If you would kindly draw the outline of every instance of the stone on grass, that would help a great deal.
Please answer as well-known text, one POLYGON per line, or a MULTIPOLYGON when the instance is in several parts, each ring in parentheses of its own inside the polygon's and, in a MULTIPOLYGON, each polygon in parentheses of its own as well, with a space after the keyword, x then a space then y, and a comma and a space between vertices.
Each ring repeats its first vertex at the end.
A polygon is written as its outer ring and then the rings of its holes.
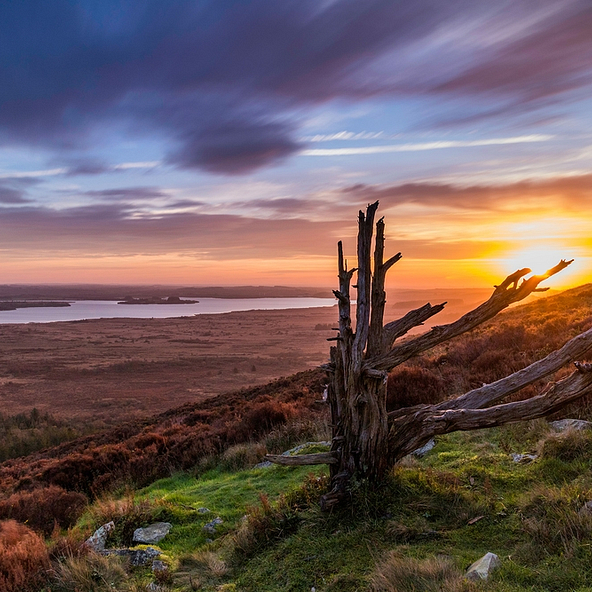
POLYGON ((517 453, 513 453, 511 454, 513 462, 525 464, 533 461, 537 459, 538 455, 530 453, 525 453, 521 454, 517 453))
POLYGON ((215 519, 208 523, 203 526, 203 530, 207 532, 209 534, 215 534, 217 526, 223 523, 223 521, 220 517, 216 517, 215 519))
POLYGON ((559 432, 565 431, 569 429, 577 430, 592 429, 592 422, 576 419, 563 419, 560 420, 549 422, 549 425, 555 430, 559 432))
POLYGON ((152 563, 152 571, 155 572, 165 572, 169 569, 168 568, 167 564, 160 560, 154 560, 152 563))
POLYGON ((580 508, 579 513, 582 516, 588 516, 592 515, 592 501, 588 501, 580 508))
POLYGON ((426 444, 419 448, 413 451, 411 454, 416 457, 421 458, 424 456, 435 447, 436 443, 434 439, 432 437, 426 444))
POLYGON ((85 544, 93 550, 99 552, 104 550, 108 536, 115 529, 115 525, 113 521, 103 525, 93 533, 93 535, 86 540, 85 544))
POLYGON ((157 543, 163 539, 169 532, 172 526, 169 522, 159 522, 150 525, 144 528, 139 528, 134 531, 133 537, 133 541, 137 543, 148 544, 152 544, 157 543))
POLYGON ((114 555, 128 558, 131 566, 137 567, 145 565, 157 558, 161 553, 157 550, 151 547, 147 547, 146 549, 115 549, 107 550, 102 553, 105 555, 114 555))
POLYGON ((197 512, 203 514, 208 513, 211 511, 207 508, 205 507, 201 507, 197 509, 197 512))
POLYGON ((493 553, 489 552, 471 565, 468 569, 465 575, 465 578, 473 581, 486 580, 493 569, 499 566, 501 562, 498 556, 493 553))

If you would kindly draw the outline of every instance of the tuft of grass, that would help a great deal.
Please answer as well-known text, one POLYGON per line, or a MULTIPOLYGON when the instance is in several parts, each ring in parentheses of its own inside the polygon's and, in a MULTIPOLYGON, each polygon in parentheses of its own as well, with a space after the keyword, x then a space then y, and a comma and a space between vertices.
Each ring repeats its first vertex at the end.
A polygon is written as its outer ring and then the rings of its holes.
POLYGON ((55 570, 51 590, 57 592, 112 592, 116 590, 120 592, 131 592, 132 585, 122 562, 120 558, 113 556, 104 556, 92 553, 84 557, 69 556, 58 563, 55 570))
POLYGON ((533 558, 541 559, 556 554, 571 558, 579 551, 581 545, 592 538, 592 514, 584 508, 584 503, 592 498, 592 491, 584 492, 573 486, 567 486, 562 488, 540 485, 527 495, 519 508, 522 519, 522 527, 527 536, 527 541, 520 550, 522 557, 529 560, 533 558))
POLYGON ((402 556, 398 551, 391 551, 381 560, 377 564, 370 577, 373 592, 443 592, 469 592, 477 589, 475 585, 463 579, 463 574, 453 563, 449 558, 441 557, 431 557, 424 559, 418 559, 402 556))

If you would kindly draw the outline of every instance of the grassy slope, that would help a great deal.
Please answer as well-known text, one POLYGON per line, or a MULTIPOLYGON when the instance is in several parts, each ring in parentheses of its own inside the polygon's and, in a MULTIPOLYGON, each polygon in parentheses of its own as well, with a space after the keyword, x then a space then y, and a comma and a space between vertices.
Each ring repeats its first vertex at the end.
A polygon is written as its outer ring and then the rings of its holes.
MULTIPOLYGON (((320 512, 315 502, 318 491, 305 496, 290 494, 273 510, 280 496, 304 481, 305 469, 283 468, 227 470, 223 464, 198 476, 183 474, 159 481, 136 493, 136 504, 152 499, 153 514, 147 513, 143 520, 167 519, 174 524, 170 537, 160 543, 168 561, 177 570, 172 588, 191 591, 190 579, 204 591, 237 590, 248 592, 309 592, 313 586, 318 592, 368 590, 384 558, 394 551, 400 575, 390 590, 457 590, 453 587, 433 587, 411 587, 405 569, 423 565, 429 557, 444 557, 458 579, 468 565, 488 551, 498 553, 503 563, 483 589, 499 592, 537 590, 586 592, 592 590, 592 516, 580 511, 585 502, 592 499, 592 433, 554 434, 543 420, 524 425, 443 437, 425 458, 405 460, 379 492, 355 491, 352 507, 328 515, 320 512), (225 520, 209 544, 201 527, 217 515, 225 520), (510 452, 538 451, 540 458, 526 465, 513 462, 510 452), (261 509, 260 494, 267 495, 272 504, 261 509), (200 515, 198 507, 207 507, 212 512, 200 515), (256 516, 246 521, 240 519, 248 512, 256 516)), ((461 581, 459 589, 475 589, 461 581)), ((415 574, 410 581, 419 584, 415 574)), ((146 571, 136 574, 145 578, 146 571)))
MULTIPOLYGON (((199 581, 203 590, 295 591, 364 590, 390 565, 400 580, 399 585, 382 590, 405 590, 404 574, 425 570, 428 557, 443 556, 457 573, 486 551, 496 552, 505 562, 486 589, 502 592, 513 590, 592 590, 592 518, 579 511, 585 502, 592 499, 592 436, 571 435, 562 440, 549 435, 543 421, 534 424, 444 437, 425 459, 404 463, 379 493, 355 492, 352 508, 323 516, 313 502, 318 496, 309 480, 306 491, 277 497, 303 480, 303 469, 237 469, 240 463, 229 462, 232 449, 216 461, 198 462, 198 468, 155 483, 136 493, 136 503, 122 513, 112 504, 97 501, 79 525, 84 530, 115 517, 122 537, 129 515, 145 524, 154 519, 167 519, 175 525, 170 540, 161 544, 178 573, 174 585, 180 590, 188 590, 199 581), (213 543, 206 543, 202 523, 219 514, 225 521, 213 543), (532 451, 539 447, 542 457, 530 465, 515 465, 508 453, 532 451), (261 493, 280 502, 277 511, 263 502, 263 509, 253 510, 261 493), (202 516, 195 509, 203 505, 213 512, 202 516), (243 524, 239 519, 248 511, 255 517, 243 524)), ((583 287, 506 312, 498 320, 432 352, 397 371, 413 379, 405 394, 416 402, 430 385, 445 385, 444 393, 453 394, 527 364, 592 325, 592 288, 583 287)), ((95 458, 123 437, 131 454, 139 454, 138 441, 151 433, 171 440, 158 451, 158 437, 147 444, 168 459, 180 434, 184 442, 233 423, 235 433, 242 433, 245 403, 259 402, 280 393, 282 404, 315 401, 323 381, 315 373, 211 400, 206 408, 182 407, 153 420, 126 426, 100 437, 88 438, 39 454, 25 462, 7 463, 4 474, 22 487, 23 479, 43 479, 48 465, 58 470, 87 449, 90 440, 95 458)), ((277 428, 274 446, 290 442, 289 427, 278 437, 277 428)), ((426 583, 425 590, 462 590, 451 585, 430 588, 426 583)), ((199 459, 213 450, 205 449, 190 458, 199 459)), ((214 453, 233 443, 229 436, 214 453)), ((580 416, 589 413, 585 406, 575 410, 580 416)))

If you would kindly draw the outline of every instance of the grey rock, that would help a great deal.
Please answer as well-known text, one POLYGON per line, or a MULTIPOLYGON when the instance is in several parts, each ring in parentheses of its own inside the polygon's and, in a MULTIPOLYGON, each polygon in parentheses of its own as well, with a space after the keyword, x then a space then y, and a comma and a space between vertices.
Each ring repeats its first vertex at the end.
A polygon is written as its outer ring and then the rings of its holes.
POLYGON ((256 468, 268 468, 274 465, 273 464, 271 461, 263 461, 259 463, 258 463, 253 467, 256 468))
POLYGON ((205 507, 201 507, 197 509, 197 512, 203 514, 208 513, 211 511, 207 508, 205 507))
POLYGON ((565 431, 569 429, 577 430, 592 429, 592 422, 587 421, 583 420, 573 419, 563 419, 560 420, 549 422, 549 425, 555 430, 559 432, 565 431))
POLYGON ((582 516, 588 515, 588 516, 592 515, 592 501, 588 501, 580 508, 579 513, 582 516))
POLYGON ((134 531, 133 537, 133 541, 137 543, 148 544, 156 543, 162 540, 169 532, 172 526, 169 522, 159 522, 150 525, 144 528, 139 528, 134 531))
POLYGON ((435 447, 436 443, 434 439, 432 438, 423 446, 413 451, 411 454, 415 456, 420 458, 424 456, 435 447))
POLYGON ((150 592, 165 592, 166 588, 163 587, 154 582, 150 582, 146 587, 146 591, 147 590, 150 592))
POLYGON ((92 536, 88 538, 84 543, 93 550, 99 552, 105 549, 106 542, 110 533, 115 529, 115 525, 113 521, 105 524, 95 531, 92 536))
POLYGON ((468 569, 465 575, 465 578, 473 581, 486 580, 492 571, 501 564, 499 557, 493 553, 489 552, 471 565, 468 569))
POLYGON ((223 523, 223 521, 220 517, 216 517, 215 519, 210 522, 209 522, 203 526, 203 530, 207 532, 209 534, 215 534, 217 526, 223 523))
POLYGON ((523 464, 531 462, 537 459, 538 455, 530 453, 525 453, 521 454, 517 453, 512 453, 511 455, 514 463, 521 463, 523 464))
POLYGON ((152 563, 152 571, 155 572, 163 572, 168 571, 168 567, 167 564, 160 560, 154 560, 152 563))
POLYGON ((147 547, 146 549, 140 549, 136 550, 128 549, 113 549, 104 551, 102 554, 107 555, 115 555, 129 558, 130 564, 135 567, 146 565, 162 554, 157 550, 151 547, 147 547))

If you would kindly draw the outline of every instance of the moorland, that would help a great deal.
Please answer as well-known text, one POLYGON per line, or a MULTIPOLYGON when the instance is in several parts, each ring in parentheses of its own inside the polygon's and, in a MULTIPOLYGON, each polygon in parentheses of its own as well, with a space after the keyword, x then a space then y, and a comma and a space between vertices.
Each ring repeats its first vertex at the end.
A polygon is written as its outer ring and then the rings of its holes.
MULTIPOLYGON (((21 560, 13 556, 11 565, 27 561, 29 577, 11 573, 16 586, 6 590, 69 590, 141 590, 156 578, 163 589, 188 590, 350 591, 371 589, 377 591, 411 590, 419 580, 426 590, 483 590, 483 586, 462 580, 463 568, 488 550, 498 553, 503 564, 484 588, 494 591, 555 590, 589 591, 592 586, 592 517, 583 509, 592 498, 592 436, 587 432, 553 433, 546 421, 442 437, 425 457, 407 459, 395 470, 379 492, 353 491, 351 506, 324 516, 316 502, 326 483, 325 470, 280 467, 256 468, 266 453, 280 453, 297 444, 327 440, 327 405, 321 400, 326 378, 318 368, 253 386, 231 370, 238 382, 221 392, 179 401, 182 405, 141 417, 133 412, 117 425, 0 464, 0 518, 18 520, 0 534, 0 546, 11 537, 30 550, 21 560), (119 559, 88 554, 81 542, 98 526, 113 519, 116 529, 108 546, 129 546, 132 529, 162 519, 174 525, 170 536, 160 544, 161 557, 169 567, 165 574, 154 575, 149 568, 131 568, 119 559), (221 516, 222 524, 211 536, 202 528, 214 516, 221 516), (536 459, 522 464, 513 462, 512 453, 532 452, 536 459)), ((389 408, 436 402, 508 374, 548 354, 570 338, 592 326, 592 286, 588 285, 508 310, 481 327, 398 367, 389 377, 389 408)), ((324 361, 334 310, 307 311, 309 349, 301 359, 310 362, 315 348, 324 361)), ((128 373, 114 374, 111 390, 124 389, 126 382, 149 371, 146 367, 132 365, 128 373)), ((590 399, 562 411, 561 416, 592 419, 590 399)), ((22 430, 43 428, 43 413, 34 417, 22 407, 22 430)), ((237 334, 245 318, 233 314, 225 316, 237 334)), ((294 344, 284 316, 282 343, 294 344)), ((534 384, 517 396, 529 396, 545 385, 534 384)), ((303 452, 324 449, 322 444, 309 444, 303 452)), ((189 365, 173 368, 179 375, 187 372, 189 365)), ((5 544, 2 572, 10 555, 5 544)), ((159 349, 168 350, 169 341, 162 341, 159 349)), ((58 322, 52 340, 60 337, 58 322)))

